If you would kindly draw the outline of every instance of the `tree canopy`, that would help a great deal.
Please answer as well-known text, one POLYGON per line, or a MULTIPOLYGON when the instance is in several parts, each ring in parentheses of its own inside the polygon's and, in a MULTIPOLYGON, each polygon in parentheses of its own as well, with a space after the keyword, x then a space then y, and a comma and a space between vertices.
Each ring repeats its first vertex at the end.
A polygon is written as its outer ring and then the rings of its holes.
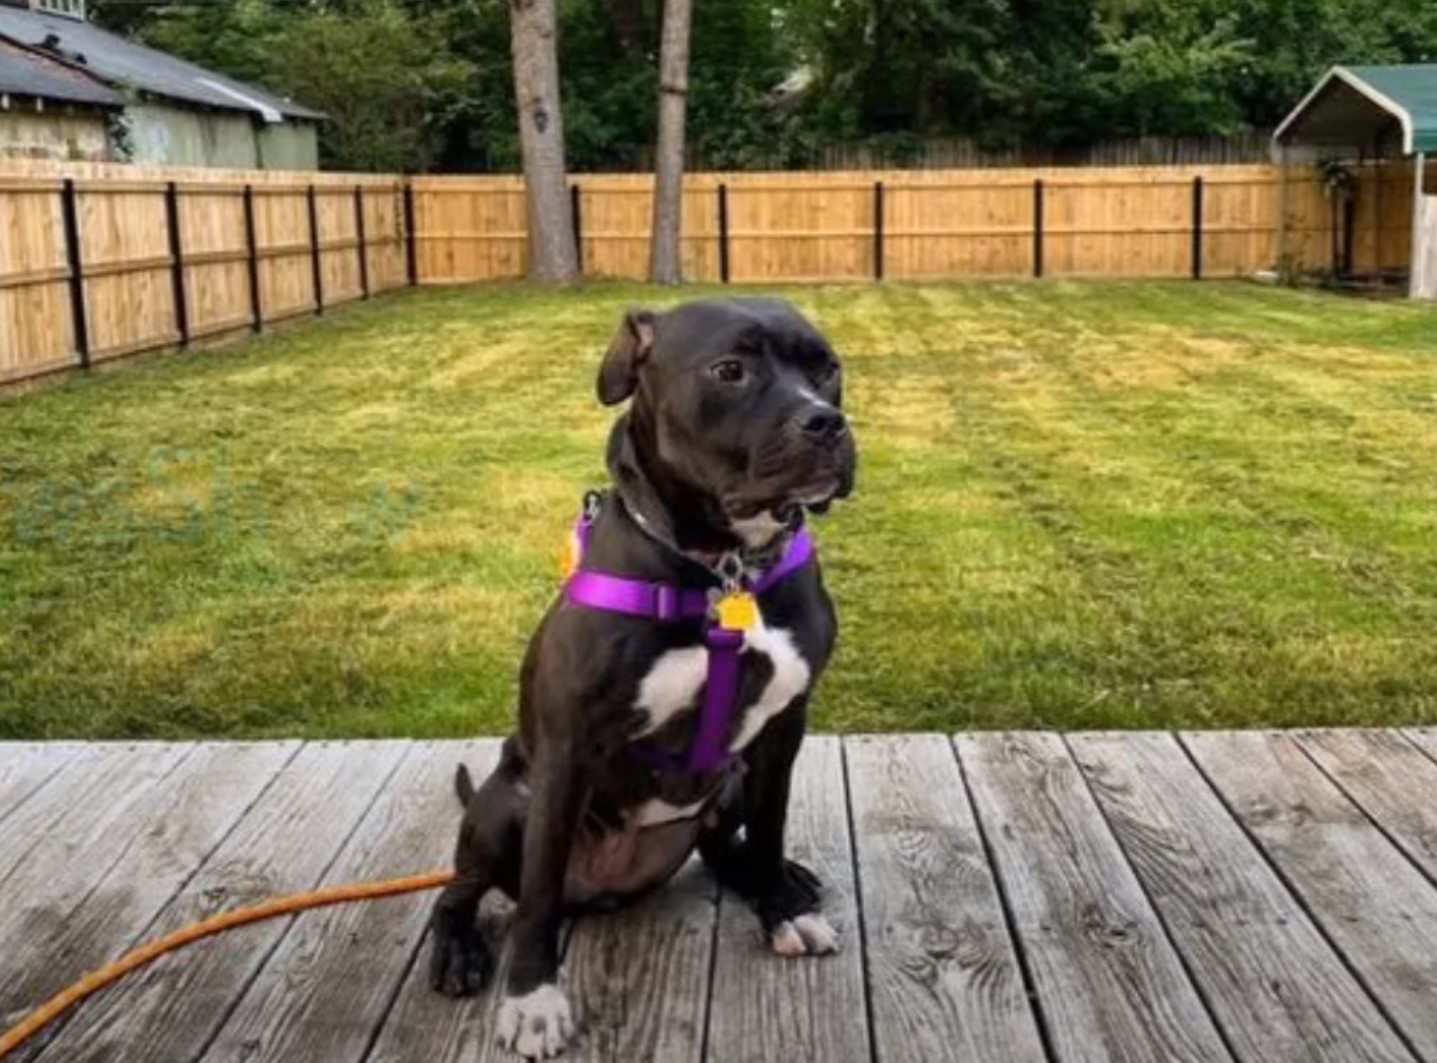
MULTIPOLYGON (((803 166, 826 141, 868 141, 898 160, 926 136, 970 136, 991 147, 1057 148, 1128 135, 1192 136, 1271 127, 1333 63, 1414 62, 1437 58, 1437 7, 1428 0, 696 0, 693 15, 688 131, 692 156, 714 167, 803 166)), ((227 3, 90 0, 95 21, 169 51, 296 98, 331 115, 320 140, 325 165, 372 170, 514 170, 519 164, 506 0, 235 0, 227 3)), ((647 167, 655 134, 660 0, 559 0, 560 56, 568 157, 576 171, 647 167)))

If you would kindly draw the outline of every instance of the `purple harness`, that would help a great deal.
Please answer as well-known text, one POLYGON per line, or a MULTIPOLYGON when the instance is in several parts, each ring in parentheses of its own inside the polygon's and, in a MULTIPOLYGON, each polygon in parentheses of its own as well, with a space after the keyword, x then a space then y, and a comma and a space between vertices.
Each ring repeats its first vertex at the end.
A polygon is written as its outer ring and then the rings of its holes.
MULTIPOLYGON (((666 623, 703 619, 707 662, 704 693, 699 713, 697 731, 685 758, 646 745, 633 747, 646 759, 666 768, 698 775, 719 770, 733 759, 723 746, 738 701, 740 674, 740 658, 745 632, 719 626, 713 615, 713 591, 624 578, 576 567, 563 586, 567 601, 588 608, 656 620, 666 623)), ((801 528, 792 538, 778 562, 748 583, 747 590, 756 598, 807 564, 815 554, 813 539, 806 528, 801 528)), ((587 549, 596 512, 588 505, 574 530, 580 557, 587 549)), ((743 590, 743 581, 736 576, 723 590, 743 590)))

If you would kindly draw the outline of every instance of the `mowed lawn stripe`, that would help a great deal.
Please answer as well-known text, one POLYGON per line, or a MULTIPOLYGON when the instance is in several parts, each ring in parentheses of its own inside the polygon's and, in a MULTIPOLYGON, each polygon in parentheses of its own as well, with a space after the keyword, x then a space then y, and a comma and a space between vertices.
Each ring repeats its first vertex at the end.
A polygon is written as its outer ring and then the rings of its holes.
MULTIPOLYGON (((822 554, 843 621, 841 652, 814 705, 817 725, 857 730, 1433 723, 1437 709, 1437 479, 1437 315, 1430 308, 1233 283, 1061 282, 785 288, 846 357, 845 396, 861 441, 859 492, 818 524, 822 554)), ((469 735, 508 727, 523 643, 555 590, 556 555, 584 488, 603 481, 603 447, 613 415, 592 396, 597 359, 626 307, 675 301, 676 292, 598 283, 569 293, 500 286, 413 291, 227 347, 139 360, 0 404, 0 737, 469 735)))

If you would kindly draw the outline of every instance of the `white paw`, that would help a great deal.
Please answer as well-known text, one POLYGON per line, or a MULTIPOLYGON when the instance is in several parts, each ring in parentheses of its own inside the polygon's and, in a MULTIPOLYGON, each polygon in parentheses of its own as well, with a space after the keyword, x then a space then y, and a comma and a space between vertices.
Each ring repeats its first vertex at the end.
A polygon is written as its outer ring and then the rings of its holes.
POLYGON ((837 933, 824 917, 815 913, 798 915, 791 921, 784 921, 775 928, 770 939, 771 950, 778 955, 786 957, 829 954, 838 951, 839 939, 837 933))
POLYGON ((563 992, 554 984, 545 984, 523 996, 508 996, 501 1005, 497 1021, 497 1039, 500 1044, 527 1059, 548 1059, 558 1056, 573 1033, 573 1023, 569 1004, 563 992))

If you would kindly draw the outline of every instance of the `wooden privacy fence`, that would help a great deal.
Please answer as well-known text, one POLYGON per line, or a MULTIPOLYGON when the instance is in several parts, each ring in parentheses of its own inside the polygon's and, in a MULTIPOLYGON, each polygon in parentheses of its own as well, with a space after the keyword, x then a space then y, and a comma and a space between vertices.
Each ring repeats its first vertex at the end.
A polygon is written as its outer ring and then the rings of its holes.
MULTIPOLYGON (((404 285, 519 278, 528 266, 523 183, 517 176, 429 177, 188 170, 108 165, 10 161, 0 164, 0 383, 242 329, 250 329, 404 285)), ((691 280, 746 283, 1009 276, 1205 277, 1242 275, 1275 266, 1284 240, 1292 268, 1324 270, 1334 262, 1332 206, 1311 168, 1295 169, 1286 182, 1276 166, 1261 166, 689 175, 684 190, 683 265, 691 280)), ((571 191, 583 272, 592 277, 643 278, 647 271, 652 180, 646 175, 576 176, 571 191)), ((1410 166, 1362 170, 1348 256, 1356 273, 1407 268, 1411 243, 1410 166)))
MULTIPOLYGON (((1292 268, 1325 271, 1332 263, 1330 202, 1311 167, 1294 168, 1287 183, 1272 164, 1198 167, 690 175, 684 183, 683 266, 689 280, 744 283, 1038 276, 1176 277, 1237 276, 1276 266, 1283 229, 1292 268)), ((411 180, 420 283, 462 282, 523 276, 527 265, 523 182, 518 176, 424 177, 411 180)), ((641 280, 647 271, 652 181, 647 175, 576 176, 571 189, 584 274, 641 280)), ((1407 267, 1411 236, 1410 167, 1392 166, 1360 173, 1352 259, 1355 272, 1407 267)))
POLYGON ((242 329, 258 331, 267 324, 407 284, 401 184, 397 178, 346 175, 168 171, 101 165, 54 168, 32 163, 23 173, 9 163, 0 174, 0 382, 14 380, 242 329))

